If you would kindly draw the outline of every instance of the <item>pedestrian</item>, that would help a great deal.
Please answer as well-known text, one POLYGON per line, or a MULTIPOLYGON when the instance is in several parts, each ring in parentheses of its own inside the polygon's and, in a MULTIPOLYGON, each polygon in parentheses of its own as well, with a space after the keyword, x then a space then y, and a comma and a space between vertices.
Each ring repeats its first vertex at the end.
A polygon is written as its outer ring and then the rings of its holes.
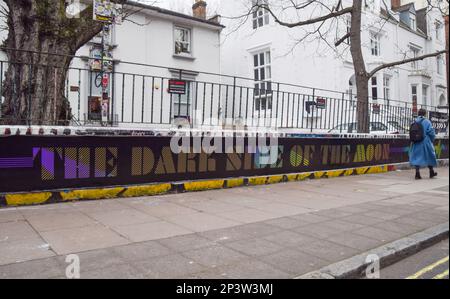
POLYGON ((428 167, 430 172, 430 178, 435 178, 437 175, 433 168, 437 166, 436 152, 433 144, 436 136, 435 131, 430 121, 425 117, 428 112, 424 109, 419 109, 418 116, 413 124, 411 125, 410 132, 411 145, 409 153, 410 163, 416 170, 416 174, 415 179, 418 180, 422 179, 420 172, 420 167, 428 167))

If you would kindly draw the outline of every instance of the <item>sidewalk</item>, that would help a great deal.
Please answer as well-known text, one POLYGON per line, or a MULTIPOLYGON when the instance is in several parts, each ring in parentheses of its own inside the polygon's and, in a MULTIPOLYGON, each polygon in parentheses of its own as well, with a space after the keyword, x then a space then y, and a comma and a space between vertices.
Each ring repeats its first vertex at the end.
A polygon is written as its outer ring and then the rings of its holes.
POLYGON ((56 204, 43 206, 0 209, 0 278, 65 278, 66 254, 77 253, 81 262, 81 278, 292 278, 445 222, 449 221, 449 168, 440 168, 438 179, 417 181, 413 180, 413 171, 407 171, 270 185, 142 198, 56 204))

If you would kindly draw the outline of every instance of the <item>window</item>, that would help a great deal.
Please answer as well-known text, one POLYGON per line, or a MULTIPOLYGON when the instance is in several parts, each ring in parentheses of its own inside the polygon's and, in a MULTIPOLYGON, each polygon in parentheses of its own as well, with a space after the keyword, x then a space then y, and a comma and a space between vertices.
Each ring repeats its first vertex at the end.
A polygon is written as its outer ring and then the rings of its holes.
MULTIPOLYGON (((412 58, 416 58, 416 57, 420 56, 420 49, 414 47, 410 47, 410 50, 412 54, 412 58)), ((411 68, 414 70, 418 70, 420 66, 420 61, 414 61, 412 62, 411 63, 411 68)))
POLYGON ((429 88, 428 85, 423 84, 422 87, 422 104, 426 106, 428 105, 428 92, 429 88))
POLYGON ((444 74, 443 73, 444 65, 444 61, 442 55, 441 55, 439 56, 438 56, 436 60, 437 62, 437 73, 440 75, 444 74))
POLYGON ((192 39, 191 34, 191 30, 187 28, 177 27, 176 26, 174 30, 175 50, 175 54, 178 55, 191 55, 192 53, 192 48, 191 41, 192 39))
POLYGON ((253 0, 252 2, 254 7, 253 12, 253 18, 252 16, 253 22, 253 29, 258 29, 256 28, 262 27, 269 24, 269 11, 263 8, 259 7, 261 5, 268 5, 268 0, 253 0))
POLYGON ((175 118, 188 118, 190 115, 190 110, 192 99, 192 93, 193 95, 192 88, 192 82, 187 82, 186 87, 186 93, 183 95, 172 95, 173 106, 174 112, 173 114, 175 118))
POLYGON ((391 81, 391 77, 390 77, 386 75, 383 78, 383 91, 384 98, 385 100, 389 100, 391 99, 391 95, 390 90, 391 92, 391 85, 390 87, 391 81))
POLYGON ((435 37, 437 41, 441 41, 442 39, 442 29, 443 27, 441 22, 437 21, 436 20, 435 27, 435 37))
POLYGON ((272 95, 271 72, 271 51, 262 51, 264 52, 257 53, 253 55, 254 63, 254 69, 255 89, 254 93, 255 99, 255 110, 266 110, 272 108, 272 95))
POLYGON ((373 77, 371 78, 372 94, 372 98, 373 100, 377 100, 378 96, 378 92, 377 77, 373 77))
POLYGON ((371 33, 370 38, 371 48, 371 52, 372 56, 380 56, 381 52, 380 45, 380 35, 375 33, 371 33))
POLYGON ((410 25, 412 30, 417 30, 417 26, 416 15, 411 13, 410 14, 410 25))
POLYGON ((415 102, 417 102, 417 95, 418 97, 417 90, 417 85, 411 85, 411 96, 413 104, 415 102))

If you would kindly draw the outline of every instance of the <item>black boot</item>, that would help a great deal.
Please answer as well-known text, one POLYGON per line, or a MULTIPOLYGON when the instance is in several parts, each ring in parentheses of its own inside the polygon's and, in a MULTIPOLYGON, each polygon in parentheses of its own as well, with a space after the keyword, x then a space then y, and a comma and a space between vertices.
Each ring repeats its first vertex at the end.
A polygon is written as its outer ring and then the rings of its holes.
POLYGON ((434 171, 433 167, 429 167, 430 171, 430 179, 432 179, 438 175, 438 173, 434 171))
POLYGON ((420 168, 418 167, 416 167, 416 174, 415 179, 417 180, 421 180, 422 178, 420 172, 420 168))

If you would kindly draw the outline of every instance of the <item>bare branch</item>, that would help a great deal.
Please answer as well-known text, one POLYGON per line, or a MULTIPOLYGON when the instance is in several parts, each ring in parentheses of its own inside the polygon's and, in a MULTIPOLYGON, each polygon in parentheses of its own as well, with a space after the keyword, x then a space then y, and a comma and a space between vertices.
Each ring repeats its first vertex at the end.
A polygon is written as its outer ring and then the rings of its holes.
POLYGON ((255 8, 261 8, 267 10, 272 17, 274 18, 275 22, 282 26, 290 28, 302 26, 309 25, 322 22, 331 19, 347 14, 352 13, 353 7, 350 7, 342 9, 338 11, 334 11, 326 15, 314 18, 308 19, 308 20, 291 23, 283 21, 270 9, 269 5, 265 4, 257 4, 256 3, 255 8))
POLYGON ((448 50, 443 50, 437 52, 424 55, 412 58, 402 60, 389 63, 383 64, 373 70, 368 74, 368 78, 370 78, 376 74, 378 72, 384 69, 389 68, 400 65, 416 61, 420 61, 425 59, 427 58, 436 57, 443 54, 448 53, 448 50))
POLYGON ((351 36, 351 33, 349 32, 342 37, 342 38, 335 42, 335 47, 338 47, 340 45, 351 36))

